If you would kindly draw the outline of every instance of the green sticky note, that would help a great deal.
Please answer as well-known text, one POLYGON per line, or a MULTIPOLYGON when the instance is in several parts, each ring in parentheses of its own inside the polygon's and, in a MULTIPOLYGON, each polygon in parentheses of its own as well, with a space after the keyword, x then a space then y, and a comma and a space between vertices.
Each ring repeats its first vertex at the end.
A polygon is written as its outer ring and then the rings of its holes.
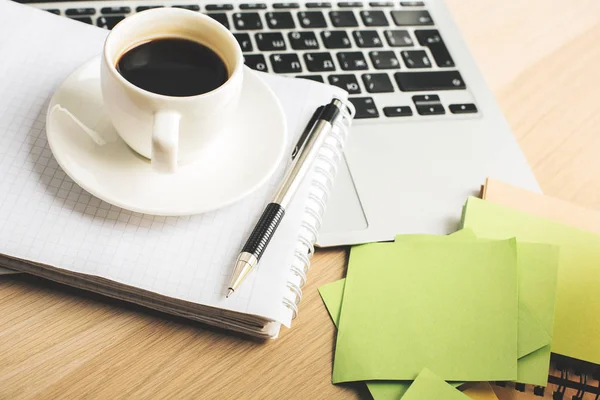
POLYGON ((516 236, 519 240, 560 245, 560 250, 553 335, 551 348, 552 352, 594 363, 600 363, 600 343, 596 339, 600 333, 600 297, 597 292, 600 287, 600 235, 584 231, 543 218, 534 216, 506 207, 475 198, 469 198, 464 208, 463 225, 472 229, 477 236, 499 239, 516 236))
MULTIPOLYGON (((318 289, 324 303, 336 327, 338 326, 339 316, 341 308, 343 292, 344 291, 345 279, 342 279, 322 286, 318 289)), ((406 391, 410 385, 410 382, 392 381, 371 381, 366 383, 368 389, 375 400, 390 400, 399 399, 406 391)))
POLYGON ((435 369, 443 379, 458 381, 514 380, 517 376, 517 275, 516 242, 511 240, 480 243, 378 243, 354 247, 351 253, 340 316, 333 375, 333 383, 360 380, 411 380, 425 367, 435 369))
MULTIPOLYGON (((551 337, 547 330, 551 331, 553 317, 550 317, 550 328, 545 329, 529 308, 525 302, 519 300, 518 307, 518 341, 517 354, 519 359, 551 343, 551 337)), ((522 291, 532 291, 536 292, 541 290, 550 291, 552 299, 550 308, 552 316, 554 311, 554 288, 547 285, 539 285, 539 278, 548 281, 543 277, 548 275, 548 269, 544 264, 543 271, 529 265, 541 254, 550 256, 550 268, 557 263, 557 251, 548 247, 533 249, 530 244, 518 244, 518 247, 526 248, 525 252, 521 255, 519 251, 519 265, 520 275, 525 274, 525 278, 519 287, 519 298, 522 291)), ((441 236, 420 234, 414 235, 396 235, 396 242, 406 242, 448 240, 479 240, 470 228, 464 228, 448 236, 441 236)))
POLYGON ((344 288, 345 284, 345 279, 340 279, 340 280, 321 286, 318 290, 326 307, 331 318, 336 327, 338 326, 339 318, 340 313, 343 299, 344 288))
MULTIPOLYGON (((374 400, 396 400, 401 398, 408 389, 412 381, 367 381, 366 385, 374 400)), ((328 311, 336 327, 338 324, 339 313, 341 308, 343 292, 344 291, 345 279, 342 279, 320 287, 319 292, 328 311)), ((455 387, 461 385, 461 382, 454 382, 450 384, 455 387)))
POLYGON ((540 339, 542 332, 550 336, 550 342, 534 351, 529 353, 518 360, 518 374, 517 381, 523 383, 542 386, 547 384, 548 373, 550 361, 550 345, 553 334, 554 319, 559 258, 559 248, 552 245, 533 243, 524 243, 518 242, 519 269, 519 303, 527 305, 527 310, 532 314, 531 318, 535 318, 536 324, 530 324, 519 331, 519 341, 524 342, 521 347, 522 353, 526 353, 530 349, 535 348, 546 341, 540 339), (538 339, 533 336, 534 330, 537 331, 538 339), (544 331, 533 327, 538 324, 544 331))
POLYGON ((518 333, 517 354, 519 358, 521 358, 551 343, 551 337, 543 327, 542 325, 525 304, 520 301, 519 303, 518 318, 518 333))
POLYGON ((467 400, 470 398, 459 391, 440 378, 430 370, 425 367, 410 386, 402 398, 404 400, 437 400, 441 399, 448 400, 467 400))

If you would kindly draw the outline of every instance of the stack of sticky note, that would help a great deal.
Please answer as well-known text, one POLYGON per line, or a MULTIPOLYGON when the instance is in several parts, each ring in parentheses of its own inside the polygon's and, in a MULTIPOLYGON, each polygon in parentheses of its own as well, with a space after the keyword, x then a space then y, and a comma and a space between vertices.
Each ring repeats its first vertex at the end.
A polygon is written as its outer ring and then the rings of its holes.
POLYGON ((352 248, 346 279, 322 287, 320 291, 330 313, 339 327, 333 373, 333 382, 368 381, 368 387, 376 399, 398 398, 407 390, 411 382, 427 370, 445 381, 487 381, 508 380, 545 386, 548 371, 552 333, 558 257, 558 251, 553 245, 521 243, 514 240, 484 240, 476 238, 472 231, 465 229, 449 236, 397 236, 395 243, 376 243, 352 248))
POLYGON ((600 332, 598 318, 585 322, 586 332, 572 333, 577 319, 590 318, 580 302, 588 296, 599 297, 592 287, 600 288, 600 237, 595 235, 479 199, 470 198, 464 208, 464 229, 450 236, 400 235, 394 243, 375 243, 352 248, 346 279, 321 287, 320 292, 338 330, 332 382, 365 381, 375 399, 400 398, 452 398, 450 394, 428 394, 423 387, 464 396, 453 388, 463 382, 480 381, 511 381, 546 386, 551 351, 595 362, 599 359, 598 347, 589 343, 594 333, 600 332), (580 246, 564 246, 568 238, 580 246))
POLYGON ((338 331, 333 371, 333 382, 364 381, 375 399, 496 399, 487 381, 509 381, 546 386, 551 352, 594 363, 600 364, 600 345, 597 340, 600 330, 600 235, 590 232, 600 220, 598 213, 584 210, 560 201, 488 181, 484 194, 489 201, 469 197, 463 210, 463 229, 449 236, 399 235, 393 243, 375 243, 354 247, 351 251, 346 279, 323 286, 319 290, 338 331))

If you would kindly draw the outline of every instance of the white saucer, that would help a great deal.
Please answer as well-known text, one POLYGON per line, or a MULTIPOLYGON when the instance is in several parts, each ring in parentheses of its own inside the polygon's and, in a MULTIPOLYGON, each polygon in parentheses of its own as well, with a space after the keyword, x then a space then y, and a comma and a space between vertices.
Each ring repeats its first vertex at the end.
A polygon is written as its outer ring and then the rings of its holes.
POLYGON ((99 78, 100 70, 100 59, 96 58, 80 67, 65 80, 51 99, 47 115, 47 136, 52 151, 58 163, 69 176, 86 191, 111 204, 133 211, 155 215, 176 216, 202 213, 226 206, 246 196, 261 186, 274 173, 284 153, 287 134, 284 113, 276 97, 267 85, 251 69, 245 68, 244 83, 239 109, 232 117, 231 126, 192 163, 180 166, 175 174, 162 174, 154 171, 149 161, 131 150, 117 134, 103 108, 99 78), (71 117, 69 113, 88 127, 99 133, 101 138, 87 132, 71 117), (54 105, 59 105, 70 113, 62 112, 54 105))

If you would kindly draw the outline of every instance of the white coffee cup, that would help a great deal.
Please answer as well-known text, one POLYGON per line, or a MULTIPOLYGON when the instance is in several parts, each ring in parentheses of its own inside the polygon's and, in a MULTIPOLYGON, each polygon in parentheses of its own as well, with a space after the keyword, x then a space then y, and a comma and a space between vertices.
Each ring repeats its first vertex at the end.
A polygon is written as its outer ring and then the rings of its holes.
POLYGON ((106 39, 101 64, 101 83, 104 105, 113 124, 120 136, 134 151, 151 160, 152 166, 162 172, 175 172, 178 164, 191 161, 219 135, 234 116, 241 93, 243 78, 243 54, 234 36, 219 23, 201 13, 175 8, 161 8, 148 10, 132 15, 115 26, 106 39), (162 38, 178 38, 192 40, 209 47, 224 61, 229 77, 225 83, 212 91, 194 96, 176 97, 153 93, 138 87, 126 80, 118 71, 116 66, 121 56, 129 50, 145 42, 162 38))

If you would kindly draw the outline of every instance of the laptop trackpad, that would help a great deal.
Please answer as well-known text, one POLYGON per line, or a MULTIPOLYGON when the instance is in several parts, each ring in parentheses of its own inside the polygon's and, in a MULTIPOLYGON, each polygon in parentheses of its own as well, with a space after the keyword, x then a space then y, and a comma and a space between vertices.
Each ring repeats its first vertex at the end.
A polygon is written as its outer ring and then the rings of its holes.
POLYGON ((346 232, 367 229, 368 223, 365 214, 363 210, 349 170, 345 158, 344 158, 339 167, 334 184, 323 220, 323 224, 320 233, 346 232))

